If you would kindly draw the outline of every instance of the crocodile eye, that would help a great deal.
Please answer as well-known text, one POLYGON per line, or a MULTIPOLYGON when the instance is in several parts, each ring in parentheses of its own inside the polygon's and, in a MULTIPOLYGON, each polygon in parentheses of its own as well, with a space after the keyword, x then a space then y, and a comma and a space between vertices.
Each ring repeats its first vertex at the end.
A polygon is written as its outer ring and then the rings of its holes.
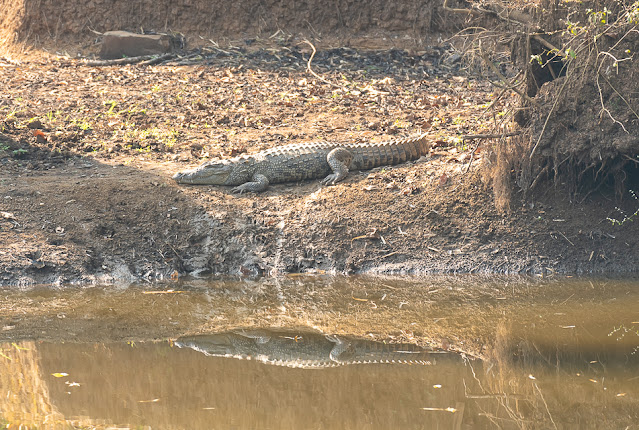
POLYGON ((204 168, 209 169, 213 169, 223 167, 218 163, 210 163, 212 164, 208 164, 204 165, 204 168))

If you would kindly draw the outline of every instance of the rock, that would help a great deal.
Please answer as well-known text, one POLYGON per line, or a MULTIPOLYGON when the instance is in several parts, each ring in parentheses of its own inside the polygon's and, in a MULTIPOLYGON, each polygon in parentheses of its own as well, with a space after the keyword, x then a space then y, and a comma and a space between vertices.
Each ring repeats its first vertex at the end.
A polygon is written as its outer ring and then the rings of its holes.
POLYGON ((43 143, 47 142, 47 139, 45 134, 41 132, 39 132, 35 134, 37 143, 43 143))
POLYGON ((30 129, 42 129, 43 127, 43 126, 40 120, 35 119, 28 123, 27 126, 30 129))
POLYGON ((458 53, 455 53, 451 55, 445 60, 445 64, 446 63, 450 65, 456 64, 457 62, 461 61, 462 57, 463 56, 458 53))
POLYGON ((145 55, 165 54, 172 51, 171 37, 165 34, 151 35, 138 34, 125 31, 110 31, 103 34, 102 47, 100 56, 105 59, 113 59, 127 57, 135 57, 145 55))

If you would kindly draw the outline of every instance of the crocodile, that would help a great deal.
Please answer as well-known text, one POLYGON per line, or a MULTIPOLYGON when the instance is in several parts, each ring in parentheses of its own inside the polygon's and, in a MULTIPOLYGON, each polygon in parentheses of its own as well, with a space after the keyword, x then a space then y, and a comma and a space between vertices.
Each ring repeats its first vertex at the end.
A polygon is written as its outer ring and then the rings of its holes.
POLYGON ((235 187, 231 190, 238 193, 263 191, 272 183, 294 182, 309 179, 323 178, 320 182, 325 185, 332 185, 344 179, 350 170, 366 170, 385 165, 393 165, 417 159, 428 153, 430 147, 425 134, 416 137, 392 140, 378 143, 344 143, 321 142, 290 144, 269 149, 253 154, 246 154, 229 159, 213 159, 193 169, 176 173, 172 178, 179 184, 224 185, 235 187))
POLYGON ((267 364, 297 368, 314 369, 343 366, 351 364, 384 363, 432 365, 436 363, 437 359, 451 354, 443 351, 424 349, 412 344, 390 344, 321 333, 262 329, 258 330, 236 330, 211 334, 180 337, 172 343, 179 348, 190 348, 210 356, 253 360, 267 364))

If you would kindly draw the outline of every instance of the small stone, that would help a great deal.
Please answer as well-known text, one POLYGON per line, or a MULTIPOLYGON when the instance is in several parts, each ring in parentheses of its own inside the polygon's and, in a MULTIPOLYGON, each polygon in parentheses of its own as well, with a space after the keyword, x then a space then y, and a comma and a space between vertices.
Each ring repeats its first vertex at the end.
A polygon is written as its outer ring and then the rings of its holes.
POLYGON ((157 55, 171 52, 171 37, 165 34, 151 35, 138 34, 125 31, 109 31, 104 33, 103 38, 100 56, 105 59, 113 59, 127 57, 134 57, 146 55, 157 55))
POLYGON ((46 138, 45 134, 40 132, 41 133, 36 134, 36 142, 39 143, 43 143, 47 142, 47 138, 46 138))
POLYGON ((43 127, 43 126, 40 120, 35 119, 27 124, 27 127, 30 129, 42 129, 43 127))

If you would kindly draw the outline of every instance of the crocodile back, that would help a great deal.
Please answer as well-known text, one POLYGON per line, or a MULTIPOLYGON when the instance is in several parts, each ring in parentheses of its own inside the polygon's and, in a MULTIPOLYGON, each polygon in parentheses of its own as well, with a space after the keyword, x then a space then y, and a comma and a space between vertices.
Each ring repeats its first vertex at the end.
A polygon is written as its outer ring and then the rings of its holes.
POLYGON ((327 156, 330 151, 342 145, 330 142, 312 142, 310 143, 303 143, 293 144, 272 148, 261 152, 255 155, 255 172, 262 174, 268 177, 271 183, 276 183, 298 181, 308 179, 323 178, 331 172, 330 167, 327 162, 327 156))
POLYGON ((242 155, 230 161, 238 166, 238 172, 230 177, 226 185, 234 185, 243 183, 249 177, 255 173, 265 175, 271 183, 277 183, 322 178, 332 172, 327 162, 327 156, 334 148, 345 148, 354 155, 349 170, 366 170, 376 167, 387 165, 393 165, 417 159, 428 153, 429 145, 425 134, 417 137, 399 139, 376 143, 340 143, 323 141, 317 142, 291 144, 272 148, 253 154, 242 155), (245 172, 240 166, 247 166, 252 172, 245 172))
POLYGON ((394 165, 409 161, 415 160, 428 153, 430 147, 426 135, 421 136, 375 143, 371 143, 344 145, 343 146, 348 149, 355 155, 350 169, 362 170, 366 170, 385 165, 394 165))

